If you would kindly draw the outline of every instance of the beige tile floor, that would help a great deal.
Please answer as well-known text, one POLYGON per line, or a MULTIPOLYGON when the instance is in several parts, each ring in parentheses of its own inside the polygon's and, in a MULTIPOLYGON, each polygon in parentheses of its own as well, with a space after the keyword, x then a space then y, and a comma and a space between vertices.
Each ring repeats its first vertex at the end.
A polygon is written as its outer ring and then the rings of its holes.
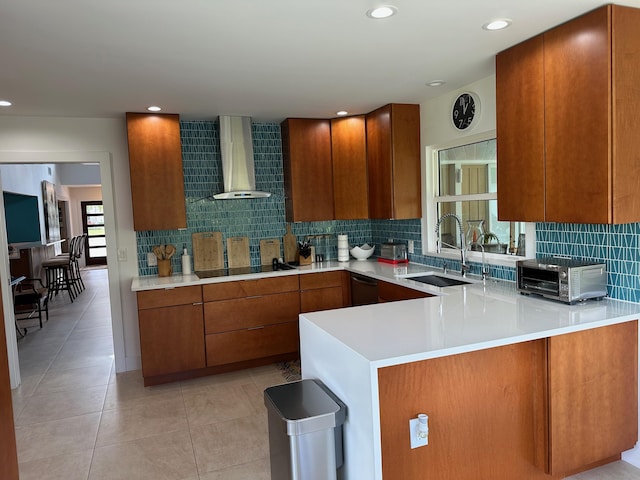
MULTIPOLYGON (((246 480, 269 480, 268 437, 263 391, 268 386, 285 382, 280 372, 273 366, 145 388, 139 371, 114 374, 113 351, 106 270, 88 270, 82 273, 88 288, 72 304, 66 295, 51 301, 50 320, 43 329, 31 328, 27 336, 19 341, 19 353, 23 383, 13 394, 20 473, 21 480, 246 480)), ((624 462, 616 463, 572 477, 577 480, 640 480, 640 470, 624 462)))

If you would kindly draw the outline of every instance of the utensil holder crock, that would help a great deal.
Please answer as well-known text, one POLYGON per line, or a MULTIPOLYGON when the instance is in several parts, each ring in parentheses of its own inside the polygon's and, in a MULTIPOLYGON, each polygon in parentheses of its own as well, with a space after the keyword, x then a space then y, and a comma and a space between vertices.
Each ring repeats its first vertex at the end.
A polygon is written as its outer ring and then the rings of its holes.
POLYGON ((171 260, 169 259, 159 259, 157 260, 158 272, 158 276, 160 277, 164 277, 171 276, 172 274, 172 269, 171 260))

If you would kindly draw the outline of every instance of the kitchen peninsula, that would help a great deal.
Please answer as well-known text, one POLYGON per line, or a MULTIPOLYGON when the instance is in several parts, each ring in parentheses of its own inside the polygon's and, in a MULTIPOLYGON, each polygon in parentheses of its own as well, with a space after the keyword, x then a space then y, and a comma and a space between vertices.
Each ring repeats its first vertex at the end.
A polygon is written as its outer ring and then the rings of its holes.
MULTIPOLYGON (((491 282, 438 289, 438 297, 304 314, 300 318, 301 353, 303 378, 319 378, 349 407, 344 428, 345 459, 344 478, 350 480, 365 478, 380 480, 434 478, 557 479, 615 458, 635 445, 637 438, 637 320, 640 316, 640 305, 606 299, 573 306, 519 295, 509 282, 491 282), (409 420, 421 413, 429 415, 429 446, 410 449, 409 420)), ((409 279, 396 279, 415 288, 426 288, 409 279)))

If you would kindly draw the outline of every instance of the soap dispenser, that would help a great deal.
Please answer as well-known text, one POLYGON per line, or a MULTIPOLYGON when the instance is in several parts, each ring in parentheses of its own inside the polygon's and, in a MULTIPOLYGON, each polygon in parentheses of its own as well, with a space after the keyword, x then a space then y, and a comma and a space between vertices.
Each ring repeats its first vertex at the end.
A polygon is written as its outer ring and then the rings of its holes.
POLYGON ((182 264, 182 274, 184 275, 188 275, 192 273, 191 264, 191 257, 188 253, 187 251, 186 244, 183 244, 183 254, 181 258, 182 264))

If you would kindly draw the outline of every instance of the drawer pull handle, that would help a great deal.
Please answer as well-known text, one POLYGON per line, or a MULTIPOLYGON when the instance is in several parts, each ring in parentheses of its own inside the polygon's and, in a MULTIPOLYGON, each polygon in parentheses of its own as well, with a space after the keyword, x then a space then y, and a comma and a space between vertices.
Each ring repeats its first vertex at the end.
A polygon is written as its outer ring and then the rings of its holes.
POLYGON ((196 302, 192 304, 194 306, 203 305, 203 302, 196 302))
POLYGON ((262 326, 258 326, 256 327, 252 327, 246 329, 248 330, 254 330, 263 329, 266 327, 262 326))

